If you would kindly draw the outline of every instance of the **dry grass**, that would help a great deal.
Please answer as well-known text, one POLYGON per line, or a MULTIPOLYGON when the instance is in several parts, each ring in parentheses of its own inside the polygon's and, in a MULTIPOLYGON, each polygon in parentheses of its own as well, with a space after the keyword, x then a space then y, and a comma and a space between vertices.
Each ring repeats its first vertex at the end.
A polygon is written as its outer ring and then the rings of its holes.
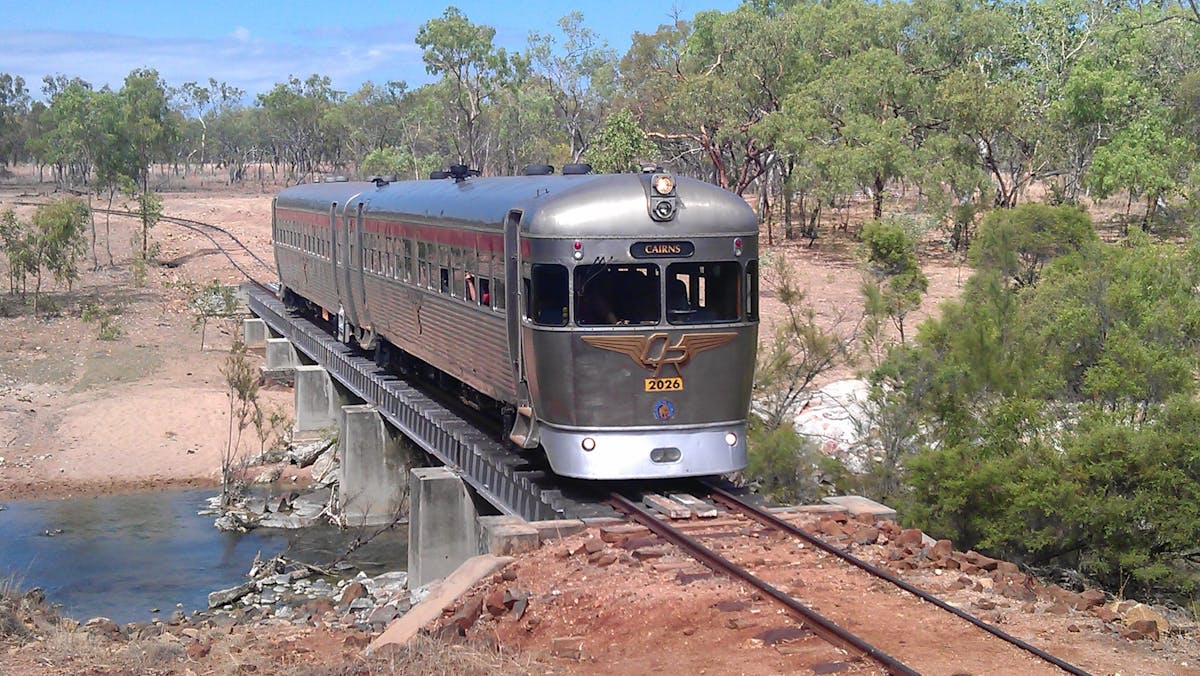
POLYGON ((346 676, 368 674, 421 674, 425 676, 484 676, 534 673, 543 674, 562 673, 549 663, 542 663, 532 658, 504 653, 491 646, 477 642, 461 641, 447 642, 419 635, 406 646, 387 646, 368 658, 358 658, 335 666, 311 669, 302 669, 295 672, 315 676, 346 676))

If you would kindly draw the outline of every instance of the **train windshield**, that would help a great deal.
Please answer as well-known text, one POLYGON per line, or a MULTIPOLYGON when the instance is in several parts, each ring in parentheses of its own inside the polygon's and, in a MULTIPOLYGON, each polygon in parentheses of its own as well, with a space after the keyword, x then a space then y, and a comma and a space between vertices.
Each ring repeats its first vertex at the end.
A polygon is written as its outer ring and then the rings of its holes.
POLYGON ((740 266, 736 261, 722 262, 699 262, 673 263, 667 267, 666 292, 668 321, 673 324, 705 323, 737 321, 740 317, 741 283, 740 266))
POLYGON ((658 265, 646 264, 622 264, 618 265, 580 265, 575 267, 574 292, 576 321, 581 326, 657 324, 661 317, 660 288, 660 271, 658 265))

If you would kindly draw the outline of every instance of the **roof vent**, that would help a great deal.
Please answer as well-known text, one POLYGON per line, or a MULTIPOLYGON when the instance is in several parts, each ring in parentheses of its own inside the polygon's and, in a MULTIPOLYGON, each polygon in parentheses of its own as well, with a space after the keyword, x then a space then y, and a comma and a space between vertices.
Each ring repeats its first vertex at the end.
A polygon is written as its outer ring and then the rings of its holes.
POLYGON ((334 176, 329 176, 325 177, 324 182, 329 183, 333 183, 348 182, 348 178, 343 175, 336 175, 334 176))
POLYGON ((582 163, 573 163, 571 164, 565 164, 562 168, 563 175, 582 175, 591 173, 593 168, 590 164, 582 163))
POLYGON ((554 166, 547 164, 528 164, 523 171, 523 175, 528 176, 550 175, 554 173, 554 166))
POLYGON ((388 175, 376 175, 368 178, 368 181, 375 183, 376 187, 381 188, 387 185, 395 180, 394 176, 388 175))
POLYGON ((440 180, 448 178, 450 175, 450 173, 446 171, 437 170, 430 173, 429 178, 432 180, 440 180))
POLYGON ((475 176, 480 176, 480 170, 476 169, 471 169, 466 165, 457 164, 453 165, 450 165, 448 173, 450 177, 454 178, 456 182, 464 182, 468 177, 475 176))

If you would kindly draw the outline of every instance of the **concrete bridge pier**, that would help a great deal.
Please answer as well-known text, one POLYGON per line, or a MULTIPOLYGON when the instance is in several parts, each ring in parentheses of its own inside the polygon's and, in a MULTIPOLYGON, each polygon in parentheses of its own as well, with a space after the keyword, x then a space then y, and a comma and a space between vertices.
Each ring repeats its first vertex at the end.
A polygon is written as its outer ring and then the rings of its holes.
POLYGON ((376 526, 386 524, 408 514, 407 500, 409 489, 406 479, 409 471, 416 463, 416 449, 397 431, 386 423, 375 407, 368 405, 348 405, 340 407, 338 447, 339 471, 338 508, 347 526, 376 526))
POLYGON ((355 403, 352 394, 341 385, 332 379, 323 367, 314 365, 297 365, 293 367, 294 373, 294 399, 295 409, 294 436, 299 439, 314 438, 320 435, 322 431, 338 423, 341 406, 355 403))
POLYGON ((267 338, 273 336, 264 320, 257 318, 249 318, 243 320, 242 326, 243 332, 243 342, 249 348, 265 348, 267 338))
POLYGON ((478 516, 473 499, 464 481, 454 472, 444 467, 413 468, 409 474, 410 512, 408 562, 408 576, 410 589, 414 589, 450 575, 465 561, 478 553, 479 532, 478 516))

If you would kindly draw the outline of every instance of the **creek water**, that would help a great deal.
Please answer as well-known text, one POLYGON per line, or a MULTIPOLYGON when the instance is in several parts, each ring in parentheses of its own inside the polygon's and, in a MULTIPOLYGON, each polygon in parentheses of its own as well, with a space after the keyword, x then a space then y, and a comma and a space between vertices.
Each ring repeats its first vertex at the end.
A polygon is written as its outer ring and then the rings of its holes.
MULTIPOLYGON (((207 593, 243 582, 256 553, 266 559, 283 552, 290 558, 320 565, 334 561, 356 539, 372 534, 375 530, 342 530, 326 525, 296 530, 257 529, 246 534, 221 533, 213 525, 214 516, 197 515, 214 491, 203 489, 76 499, 12 501, 0 505, 0 585, 10 578, 21 589, 42 588, 50 602, 61 605, 60 613, 82 621, 95 616, 106 616, 119 623, 151 620, 153 608, 165 620, 181 602, 187 612, 207 608, 207 593)), ((388 570, 404 570, 407 558, 407 531, 403 525, 384 532, 354 551, 349 563, 371 575, 388 570)))

